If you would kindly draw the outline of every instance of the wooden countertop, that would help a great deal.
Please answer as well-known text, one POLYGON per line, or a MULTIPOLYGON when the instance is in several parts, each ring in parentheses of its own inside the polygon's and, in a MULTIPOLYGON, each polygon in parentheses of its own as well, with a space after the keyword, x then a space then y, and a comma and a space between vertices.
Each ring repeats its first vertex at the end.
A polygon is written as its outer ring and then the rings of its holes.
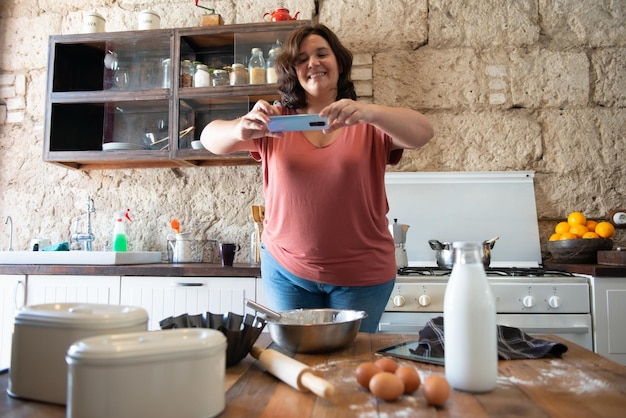
MULTIPOLYGON (((296 359, 311 366, 336 387, 337 395, 333 400, 320 399, 311 393, 299 392, 262 370, 250 355, 239 364, 226 370, 226 408, 219 418, 286 417, 338 417, 406 417, 410 416, 475 417, 502 417, 513 416, 536 417, 621 417, 626 409, 626 367, 557 337, 549 336, 544 338, 568 344, 569 351, 560 359, 517 360, 499 361, 497 388, 490 393, 472 394, 453 390, 449 399, 442 408, 427 406, 420 389, 412 395, 405 395, 391 403, 378 400, 357 384, 353 373, 360 362, 373 359, 375 351, 404 341, 413 340, 416 335, 378 334, 359 333, 353 344, 341 351, 322 355, 297 355, 296 359)), ((8 375, 0 374, 0 415, 15 418, 37 417, 42 418, 65 418, 65 407, 10 398, 6 393, 8 375)), ((422 379, 431 374, 444 374, 444 367, 400 360, 400 363, 412 365, 417 368, 422 379)), ((264 332, 255 345, 266 348, 272 342, 264 332)))
POLYGON ((223 267, 219 264, 211 263, 182 263, 178 264, 168 263, 157 263, 153 264, 123 265, 63 265, 7 264, 0 265, 0 274, 51 275, 91 275, 114 276, 143 276, 198 277, 260 277, 260 266, 248 264, 236 264, 231 267, 223 267))

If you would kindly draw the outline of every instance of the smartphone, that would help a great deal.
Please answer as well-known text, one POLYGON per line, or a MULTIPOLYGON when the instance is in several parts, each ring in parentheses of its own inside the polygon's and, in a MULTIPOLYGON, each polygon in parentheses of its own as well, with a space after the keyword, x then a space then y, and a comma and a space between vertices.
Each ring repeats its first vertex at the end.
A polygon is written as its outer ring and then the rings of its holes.
POLYGON ((429 357, 417 355, 412 353, 409 349, 416 349, 419 343, 418 341, 408 341, 393 346, 382 349, 377 351, 376 354, 387 355, 399 358, 415 361, 431 364, 440 365, 444 365, 444 357, 429 357))
POLYGON ((300 131, 311 130, 320 130, 329 128, 328 122, 326 117, 320 117, 316 114, 307 114, 305 115, 296 115, 274 116, 269 118, 270 120, 267 125, 270 132, 300 131))

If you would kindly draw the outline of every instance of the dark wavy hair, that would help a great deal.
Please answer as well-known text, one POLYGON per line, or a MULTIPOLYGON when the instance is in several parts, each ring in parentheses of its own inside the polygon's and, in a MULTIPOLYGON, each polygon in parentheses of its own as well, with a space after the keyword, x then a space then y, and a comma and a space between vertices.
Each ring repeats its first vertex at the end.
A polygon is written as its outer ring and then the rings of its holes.
POLYGON ((350 77, 353 57, 352 53, 343 45, 335 34, 327 27, 321 24, 301 26, 291 32, 283 47, 283 51, 277 58, 275 64, 277 74, 282 105, 288 108, 295 109, 306 107, 307 103, 304 88, 300 85, 296 72, 296 59, 299 55, 300 47, 305 38, 313 34, 323 37, 329 44, 338 62, 339 75, 336 100, 347 98, 355 100, 357 98, 353 83, 350 77))

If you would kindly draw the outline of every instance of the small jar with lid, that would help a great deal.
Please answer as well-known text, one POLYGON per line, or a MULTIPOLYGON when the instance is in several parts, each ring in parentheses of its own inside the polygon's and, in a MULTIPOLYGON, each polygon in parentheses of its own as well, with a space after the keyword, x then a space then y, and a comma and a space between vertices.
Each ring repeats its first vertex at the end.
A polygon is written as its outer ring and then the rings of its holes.
POLYGON ((193 87, 193 63, 189 60, 184 60, 181 62, 180 75, 181 79, 180 80, 180 87, 193 87))
POLYGON ((230 85, 243 85, 248 84, 248 72, 244 65, 240 63, 235 63, 232 65, 232 69, 230 73, 230 85))
POLYGON ((212 85, 216 87, 219 86, 225 86, 229 85, 229 76, 228 71, 227 71, 223 69, 217 69, 213 71, 212 78, 212 85))
POLYGON ((211 78, 209 69, 207 65, 203 64, 198 64, 197 63, 193 80, 194 87, 207 87, 211 86, 211 78))
POLYGON ((266 84, 266 73, 265 62, 261 48, 253 48, 248 67, 249 73, 249 80, 250 84, 266 84))

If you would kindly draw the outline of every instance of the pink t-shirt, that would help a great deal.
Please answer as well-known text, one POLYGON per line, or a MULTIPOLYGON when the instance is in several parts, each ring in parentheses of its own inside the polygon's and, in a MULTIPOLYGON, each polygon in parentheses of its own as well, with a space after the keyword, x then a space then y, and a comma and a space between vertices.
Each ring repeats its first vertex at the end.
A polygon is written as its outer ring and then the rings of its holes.
POLYGON ((384 180, 386 163, 397 164, 402 154, 401 150, 391 151, 392 142, 388 135, 371 125, 361 124, 344 128, 334 142, 324 147, 317 147, 310 143, 302 132, 286 132, 283 138, 266 137, 255 140, 258 150, 253 156, 261 159, 265 200, 265 214, 263 241, 270 254, 288 271, 300 277, 317 282, 339 285, 373 285, 387 282, 396 276, 395 251, 386 216, 388 209, 384 180))

